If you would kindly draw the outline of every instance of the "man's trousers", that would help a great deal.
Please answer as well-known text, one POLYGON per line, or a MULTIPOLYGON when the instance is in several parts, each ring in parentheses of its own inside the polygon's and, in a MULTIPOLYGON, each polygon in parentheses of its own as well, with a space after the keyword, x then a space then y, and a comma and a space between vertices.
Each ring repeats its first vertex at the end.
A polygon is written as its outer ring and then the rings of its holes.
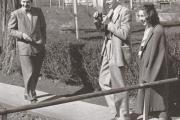
MULTIPOLYGON (((102 90, 110 90, 116 88, 122 88, 126 86, 126 83, 123 75, 124 70, 124 66, 120 67, 117 66, 110 62, 109 58, 105 55, 106 56, 103 56, 102 62, 99 79, 99 83, 102 90), (118 69, 117 70, 113 70, 114 68, 114 66, 118 69)), ((126 92, 122 92, 124 93, 120 93, 108 95, 105 96, 106 101, 109 107, 110 108, 113 115, 113 117, 117 117, 123 120, 124 120, 128 119, 129 109, 128 93, 126 92)))
POLYGON ((22 71, 24 82, 25 91, 24 96, 25 94, 25 99, 29 100, 33 100, 36 99, 36 93, 35 91, 37 84, 40 73, 40 72, 42 65, 45 53, 43 52, 41 52, 33 56, 20 55, 20 60, 22 71))

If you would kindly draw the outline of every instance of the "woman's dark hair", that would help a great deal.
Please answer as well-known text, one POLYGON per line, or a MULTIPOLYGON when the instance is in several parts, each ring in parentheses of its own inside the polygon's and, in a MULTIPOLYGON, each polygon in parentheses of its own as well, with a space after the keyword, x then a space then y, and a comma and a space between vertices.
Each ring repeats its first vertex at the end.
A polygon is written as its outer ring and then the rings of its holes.
POLYGON ((160 23, 159 19, 158 14, 154 6, 154 4, 153 4, 147 3, 149 4, 145 4, 138 10, 144 10, 147 14, 147 22, 153 26, 154 26, 160 23))

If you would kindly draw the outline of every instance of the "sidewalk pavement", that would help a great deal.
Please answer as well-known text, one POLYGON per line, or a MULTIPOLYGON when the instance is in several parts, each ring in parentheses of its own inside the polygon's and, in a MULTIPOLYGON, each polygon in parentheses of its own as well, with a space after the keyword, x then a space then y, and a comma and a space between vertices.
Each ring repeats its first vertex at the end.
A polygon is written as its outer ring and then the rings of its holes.
MULTIPOLYGON (((74 101, 76 102, 71 102, 63 104, 56 105, 47 107, 30 110, 30 112, 36 113, 42 115, 59 120, 110 120, 112 117, 109 111, 110 111, 108 107, 94 104, 80 101, 74 101)), ((25 88, 12 85, 1 83, 0 84, 0 103, 3 103, 11 106, 16 107, 29 104, 31 102, 24 100, 24 89, 25 88)), ((40 91, 36 91, 38 96, 38 102, 47 101, 50 99, 56 98, 57 96, 47 93, 40 91)), ((180 117, 173 117, 172 120, 180 120, 180 117)), ((154 118, 150 120, 156 120, 154 118)))
MULTIPOLYGON (((59 120, 110 120, 112 116, 111 116, 109 108, 99 105, 89 103, 80 101, 74 101, 76 102, 72 102, 58 105, 47 107, 31 110, 29 111, 36 113, 52 118, 55 118, 59 120)), ((1 83, 0 84, 0 102, 11 106, 16 107, 29 104, 31 102, 24 100, 24 88, 12 85, 1 83)), ((41 91, 37 91, 38 99, 39 102, 42 101, 55 97, 55 95, 51 95, 47 93, 41 91)))

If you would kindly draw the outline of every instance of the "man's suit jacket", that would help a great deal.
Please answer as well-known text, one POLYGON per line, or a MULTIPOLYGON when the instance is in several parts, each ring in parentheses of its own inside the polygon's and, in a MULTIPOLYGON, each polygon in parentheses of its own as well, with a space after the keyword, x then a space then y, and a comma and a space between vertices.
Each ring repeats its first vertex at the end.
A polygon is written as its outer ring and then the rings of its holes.
MULTIPOLYGON (((125 64, 124 56, 122 50, 122 46, 129 46, 130 48, 130 43, 128 37, 129 39, 131 28, 131 16, 130 12, 128 8, 121 5, 119 5, 114 9, 113 14, 111 17, 111 20, 108 25, 107 30, 111 32, 112 34, 111 38, 112 44, 112 57, 113 63, 114 63, 119 66, 124 66, 125 64)), ((102 52, 101 54, 103 55, 106 45, 106 40, 105 40, 102 48, 102 52)), ((105 39, 109 39, 107 38, 105 37, 105 39)))
POLYGON ((39 8, 32 7, 30 12, 32 16, 31 17, 31 21, 28 17, 26 13, 26 11, 21 8, 12 12, 9 20, 8 27, 10 35, 14 36, 14 37, 18 38, 17 45, 18 43, 19 53, 21 55, 34 55, 44 50, 44 45, 46 42, 46 24, 44 16, 42 10, 39 8), (23 39, 22 33, 25 33, 30 36, 33 40, 33 42, 28 42, 23 39), (36 44, 37 41, 39 41, 42 43, 40 44, 36 44))

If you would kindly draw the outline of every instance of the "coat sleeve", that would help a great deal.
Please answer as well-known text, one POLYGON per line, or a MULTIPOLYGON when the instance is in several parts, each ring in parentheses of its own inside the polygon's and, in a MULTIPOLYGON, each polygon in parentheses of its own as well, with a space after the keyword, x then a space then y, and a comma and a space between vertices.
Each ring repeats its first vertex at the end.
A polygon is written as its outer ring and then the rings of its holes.
POLYGON ((121 15, 122 17, 118 19, 122 19, 118 21, 120 22, 118 27, 117 25, 116 25, 112 22, 111 21, 108 25, 108 28, 106 28, 110 31, 116 36, 122 40, 127 40, 127 39, 129 36, 131 28, 131 14, 129 10, 127 9, 123 10, 125 11, 119 11, 123 13, 118 13, 123 15, 121 15))
POLYGON ((149 59, 145 59, 147 60, 146 63, 146 68, 144 80, 148 82, 156 81, 159 73, 161 69, 163 63, 165 59, 165 36, 163 30, 164 29, 157 31, 154 32, 154 34, 151 39, 153 40, 152 44, 151 49, 148 53, 150 53, 149 55, 149 59))
POLYGON ((43 38, 41 38, 44 42, 45 44, 46 42, 46 23, 44 15, 41 9, 39 9, 40 11, 39 16, 40 14, 40 22, 41 36, 43 38))
POLYGON ((9 34, 20 39, 24 38, 23 37, 23 33, 20 31, 18 31, 18 20, 15 12, 12 12, 8 23, 8 30, 9 34))

